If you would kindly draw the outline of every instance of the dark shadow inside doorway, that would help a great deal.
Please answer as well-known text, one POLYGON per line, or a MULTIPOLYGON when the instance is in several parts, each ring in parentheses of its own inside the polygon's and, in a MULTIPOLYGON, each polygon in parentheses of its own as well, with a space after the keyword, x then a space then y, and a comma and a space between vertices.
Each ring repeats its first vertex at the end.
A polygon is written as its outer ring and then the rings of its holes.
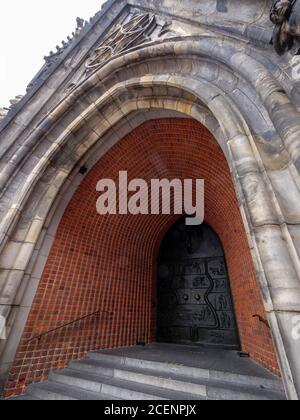
POLYGON ((186 226, 185 219, 181 219, 169 230, 162 242, 158 259, 157 316, 157 341, 165 343, 190 344, 232 350, 240 350, 240 344, 229 279, 223 247, 217 234, 205 223, 199 226, 186 226))

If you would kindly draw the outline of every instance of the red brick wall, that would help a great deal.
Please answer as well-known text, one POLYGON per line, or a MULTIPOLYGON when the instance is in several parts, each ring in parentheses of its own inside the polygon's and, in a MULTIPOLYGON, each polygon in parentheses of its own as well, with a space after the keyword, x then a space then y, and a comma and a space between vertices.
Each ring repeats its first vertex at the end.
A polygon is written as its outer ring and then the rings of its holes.
POLYGON ((152 178, 204 178, 206 185, 206 221, 218 233, 225 249, 236 313, 243 350, 250 353, 253 358, 277 374, 278 366, 270 333, 266 326, 253 318, 253 314, 265 315, 255 274, 228 166, 220 147, 209 132, 196 121, 184 119, 164 119, 145 123, 130 134, 108 152, 95 166, 84 180, 73 197, 62 219, 43 274, 6 388, 6 397, 23 392, 28 383, 45 379, 51 370, 64 367, 73 359, 83 358, 89 350, 102 348, 135 345, 137 341, 155 342, 155 314, 152 304, 155 300, 155 260, 161 239, 175 220, 174 216, 98 216, 95 206, 99 195, 96 191, 96 183, 103 178, 118 179, 118 170, 128 170, 130 178, 142 178, 148 180, 152 178), (113 313, 113 317, 104 314, 51 334, 39 342, 26 343, 29 338, 99 309, 113 313))

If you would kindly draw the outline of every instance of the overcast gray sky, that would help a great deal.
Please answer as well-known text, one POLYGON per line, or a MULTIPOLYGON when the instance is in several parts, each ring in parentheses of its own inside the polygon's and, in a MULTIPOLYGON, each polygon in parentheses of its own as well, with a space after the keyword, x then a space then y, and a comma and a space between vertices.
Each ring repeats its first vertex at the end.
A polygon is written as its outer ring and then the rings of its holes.
POLYGON ((1 18, 0 27, 0 107, 7 106, 10 99, 19 94, 24 94, 27 85, 43 64, 43 57, 56 47, 64 39, 74 31, 76 24, 76 17, 81 17, 87 20, 99 10, 104 2, 103 0, 53 0, 49 1, 37 0, 9 0, 0 2, 0 13, 1 18))

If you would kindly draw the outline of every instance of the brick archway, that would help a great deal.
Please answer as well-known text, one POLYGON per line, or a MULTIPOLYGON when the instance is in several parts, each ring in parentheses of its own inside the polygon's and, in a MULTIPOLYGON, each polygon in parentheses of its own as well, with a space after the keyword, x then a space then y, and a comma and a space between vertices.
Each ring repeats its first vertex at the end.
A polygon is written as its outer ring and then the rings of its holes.
POLYGON ((161 119, 147 122, 134 130, 108 152, 94 167, 82 182, 72 199, 62 218, 38 289, 6 388, 6 396, 22 392, 28 383, 46 378, 50 370, 66 366, 70 360, 83 357, 87 351, 98 348, 136 345, 137 341, 155 342, 155 311, 152 306, 155 299, 155 260, 162 238, 175 220, 174 216, 98 216, 95 207, 97 198, 96 185, 99 179, 107 178, 117 179, 120 170, 127 170, 130 178, 142 178, 146 180, 153 178, 204 178, 206 183, 206 222, 217 232, 224 246, 242 347, 244 351, 249 352, 254 359, 277 374, 278 367, 271 335, 266 325, 253 318, 254 313, 266 318, 241 215, 228 164, 220 147, 206 128, 196 121, 189 119, 161 119), (92 319, 48 336, 40 342, 27 342, 29 338, 99 309, 113 313, 113 318, 92 319))

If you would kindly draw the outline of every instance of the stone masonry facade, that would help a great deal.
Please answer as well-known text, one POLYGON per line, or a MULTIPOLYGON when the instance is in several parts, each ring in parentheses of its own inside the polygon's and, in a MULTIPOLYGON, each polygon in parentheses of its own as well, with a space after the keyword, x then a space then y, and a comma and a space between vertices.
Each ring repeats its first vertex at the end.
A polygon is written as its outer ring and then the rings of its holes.
POLYGON ((91 349, 135 344, 139 339, 148 342, 155 340, 155 315, 153 309, 155 297, 155 254, 166 231, 176 220, 170 216, 98 218, 95 209, 95 184, 99 177, 117 177, 117 171, 129 169, 133 176, 203 177, 207 180, 206 221, 220 237, 225 251, 242 348, 261 364, 282 377, 287 397, 292 400, 300 399, 300 333, 300 78, 299 43, 300 1, 242 0, 108 0, 88 23, 78 18, 76 31, 55 51, 46 56, 44 66, 29 84, 26 95, 13 100, 10 109, 0 109, 0 393, 10 396, 23 392, 28 383, 45 379, 51 370, 65 366, 70 360, 81 358, 91 349), (37 341, 27 342, 34 336, 98 309, 103 311, 100 315, 37 341))

